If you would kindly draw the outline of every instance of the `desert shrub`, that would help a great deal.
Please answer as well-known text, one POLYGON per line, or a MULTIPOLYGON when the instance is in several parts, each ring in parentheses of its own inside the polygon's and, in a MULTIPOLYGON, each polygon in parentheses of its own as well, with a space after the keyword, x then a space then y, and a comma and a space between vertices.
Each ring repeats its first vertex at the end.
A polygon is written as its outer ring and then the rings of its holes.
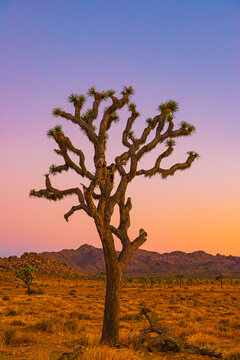
POLYGON ((127 315, 123 315, 120 319, 122 321, 136 320, 136 314, 125 314, 127 315))
POLYGON ((64 323, 64 329, 67 330, 72 331, 76 331, 76 330, 78 326, 77 322, 75 321, 77 320, 72 320, 74 319, 70 320, 69 320, 64 323))
POLYGON ((185 329, 188 325, 185 319, 183 317, 179 322, 179 324, 178 322, 179 327, 184 327, 185 329))
POLYGON ((140 314, 136 314, 135 316, 135 320, 139 322, 142 322, 142 316, 140 314))
POLYGON ((89 345, 89 342, 88 333, 84 332, 83 334, 82 332, 78 338, 78 344, 81 346, 85 346, 89 345))
POLYGON ((226 312, 221 314, 223 316, 231 316, 235 314, 232 312, 226 312))
POLYGON ((44 291, 41 289, 31 289, 28 291, 25 292, 29 294, 39 295, 44 294, 44 291))
POLYGON ((38 289, 36 293, 40 295, 44 294, 45 293, 43 289, 38 289))
POLYGON ((233 353, 231 354, 226 357, 226 360, 240 360, 240 353, 233 353))
POLYGON ((76 297, 76 290, 74 289, 69 291, 69 295, 74 296, 72 297, 76 297))
POLYGON ((240 329, 240 323, 236 323, 238 324, 233 324, 232 327, 236 329, 240 329))
POLYGON ((30 333, 29 333, 23 332, 25 333, 15 333, 12 339, 11 344, 11 345, 16 346, 21 346, 30 344, 35 343, 36 343, 36 338, 34 334, 30 333))
POLYGON ((38 331, 49 333, 53 333, 56 328, 56 320, 54 319, 43 319, 43 320, 38 322, 34 325, 34 329, 38 331))
POLYGON ((81 357, 82 360, 90 360, 88 359, 95 360, 104 360, 108 359, 121 360, 130 360, 128 359, 134 360, 138 360, 143 359, 141 355, 141 357, 137 354, 135 354, 133 350, 130 349, 126 350, 110 348, 106 346, 102 347, 95 347, 91 349, 88 349, 88 351, 84 353, 81 357))
POLYGON ((78 313, 77 319, 78 318, 80 320, 92 320, 92 317, 88 314, 82 313, 78 313))
POLYGON ((6 301, 10 300, 10 297, 6 295, 2 297, 3 302, 4 301, 6 301))
POLYGON ((7 345, 11 345, 15 334, 16 333, 16 329, 11 328, 8 328, 4 329, 4 330, 2 334, 2 338, 3 342, 7 345))
POLYGON ((10 324, 10 325, 15 326, 24 326, 27 324, 21 320, 13 320, 10 324))
POLYGON ((75 311, 73 312, 72 312, 68 315, 72 318, 76 318, 80 320, 92 320, 92 318, 89 314, 77 312, 75 311))
POLYGON ((17 316, 18 314, 18 312, 16 310, 12 309, 8 309, 6 315, 7 316, 17 316))

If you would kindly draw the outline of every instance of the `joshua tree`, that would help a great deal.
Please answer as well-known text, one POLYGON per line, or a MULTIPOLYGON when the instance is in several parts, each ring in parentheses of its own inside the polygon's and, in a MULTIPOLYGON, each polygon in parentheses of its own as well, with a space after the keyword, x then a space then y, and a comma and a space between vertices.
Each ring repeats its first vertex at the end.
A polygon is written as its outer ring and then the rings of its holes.
POLYGON ((221 274, 220 274, 216 276, 215 279, 216 280, 220 282, 221 288, 223 287, 223 280, 224 276, 221 274))
POLYGON ((179 283, 180 289, 182 287, 183 279, 184 279, 184 275, 182 274, 176 274, 176 278, 179 283))
POLYGON ((38 191, 30 190, 30 196, 56 201, 68 196, 75 195, 78 201, 64 216, 66 221, 77 211, 83 210, 93 219, 102 243, 106 266, 106 290, 104 319, 101 343, 116 344, 119 338, 119 319, 121 283, 122 275, 132 255, 147 239, 147 232, 140 228, 139 235, 133 240, 129 239, 128 232, 130 224, 130 212, 132 208, 131 197, 126 198, 127 187, 134 178, 142 175, 149 178, 158 174, 164 179, 174 174, 178 170, 184 170, 190 167, 194 160, 198 157, 197 153, 190 151, 185 162, 176 164, 167 169, 161 167, 162 161, 173 152, 175 144, 174 138, 191 135, 195 131, 195 126, 183 121, 178 128, 174 130, 174 115, 178 108, 178 104, 172 100, 162 103, 158 108, 158 114, 153 118, 147 118, 145 128, 139 137, 134 135, 132 128, 134 122, 140 115, 134 103, 129 103, 129 99, 134 93, 132 86, 123 88, 120 99, 116 97, 114 90, 99 92, 93 87, 86 93, 94 99, 91 108, 82 114, 82 108, 86 100, 86 96, 73 94, 69 96, 69 102, 73 103, 75 111, 73 115, 59 108, 53 110, 53 116, 62 118, 71 122, 85 134, 94 148, 93 171, 88 170, 85 163, 85 156, 82 150, 75 147, 69 138, 65 136, 62 127, 58 125, 48 131, 47 136, 54 139, 58 146, 54 151, 63 159, 63 165, 51 165, 45 180, 46 188, 38 191), (118 155, 110 165, 106 164, 106 146, 110 127, 119 120, 117 112, 127 105, 130 114, 122 135, 122 142, 126 149, 123 153, 118 155), (88 185, 82 185, 82 190, 78 187, 61 190, 53 187, 49 176, 73 169, 79 176, 87 179, 88 185), (151 151, 158 145, 165 143, 167 149, 158 156, 152 168, 148 169, 139 168, 139 163, 145 154, 151 151), (101 102, 108 99, 112 102, 104 110, 97 130, 93 122, 97 119, 101 102), (110 223, 116 205, 119 209, 119 226, 115 227, 110 223), (114 236, 120 239, 123 248, 118 255, 115 249, 114 236), (71 153, 78 157, 79 161, 75 162, 71 157, 71 153), (153 133, 153 137, 150 141, 149 138, 153 133))
POLYGON ((20 269, 16 272, 16 277, 20 279, 26 284, 27 288, 27 293, 30 294, 31 294, 31 290, 30 287, 32 283, 33 279, 34 281, 36 271, 37 271, 35 267, 31 266, 26 266, 20 269))

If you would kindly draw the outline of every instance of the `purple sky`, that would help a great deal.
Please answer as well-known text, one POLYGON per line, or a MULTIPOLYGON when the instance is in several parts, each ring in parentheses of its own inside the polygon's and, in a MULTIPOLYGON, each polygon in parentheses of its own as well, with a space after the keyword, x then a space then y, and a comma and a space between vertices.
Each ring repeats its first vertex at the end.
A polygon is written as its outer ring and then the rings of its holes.
MULTIPOLYGON (((195 125, 198 131, 191 138, 180 140, 169 164, 175 161, 184 161, 188 150, 197 150, 202 158, 189 170, 163 182, 160 178, 138 180, 130 189, 133 199, 132 235, 136 233, 140 227, 144 227, 150 236, 144 248, 163 252, 176 250, 191 251, 202 249, 208 252, 240 255, 240 149, 239 145, 240 129, 238 102, 240 91, 239 67, 240 51, 240 2, 231 0, 184 1, 180 0, 156 1, 66 1, 56 0, 35 2, 22 0, 18 1, 0 1, 0 84, 0 108, 1 174, 0 181, 2 209, 0 220, 0 256, 20 254, 24 251, 57 250, 63 248, 75 248, 85 243, 101 246, 91 220, 79 213, 74 215, 67 225, 62 217, 74 202, 73 198, 62 203, 52 204, 43 200, 33 200, 28 198, 29 189, 43 187, 43 175, 52 163, 61 163, 53 153, 54 143, 46 137, 46 131, 57 123, 62 124, 66 132, 87 154, 91 154, 90 146, 84 138, 77 133, 73 126, 51 117, 51 109, 59 105, 68 111, 72 110, 66 99, 71 92, 84 93, 92 85, 101 90, 113 88, 120 92, 124 85, 133 85, 136 91, 133 101, 137 104, 141 117, 135 127, 135 132, 139 133, 147 117, 155 115, 158 104, 170 98, 175 99, 181 104, 176 123, 185 120, 195 125)), ((123 110, 122 122, 113 129, 108 146, 110 158, 120 150, 119 132, 124 125, 126 114, 123 110)), ((78 184, 82 180, 71 174, 54 179, 61 188, 78 184)), ((150 166, 155 158, 156 152, 144 161, 150 166)))

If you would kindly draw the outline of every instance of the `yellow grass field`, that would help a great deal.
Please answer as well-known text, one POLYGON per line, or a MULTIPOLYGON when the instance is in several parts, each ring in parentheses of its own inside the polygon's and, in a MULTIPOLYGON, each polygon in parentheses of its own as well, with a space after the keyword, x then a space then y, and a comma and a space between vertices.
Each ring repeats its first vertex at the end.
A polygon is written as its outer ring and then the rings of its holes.
POLYGON ((145 286, 136 282, 124 284, 122 293, 121 324, 120 334, 121 338, 120 347, 114 349, 99 345, 103 313, 105 286, 104 280, 66 280, 42 277, 35 280, 33 287, 38 293, 27 296, 23 283, 12 276, 1 279, 0 285, 0 360, 56 360, 63 352, 70 351, 82 344, 84 352, 78 359, 108 360, 173 359, 200 359, 204 360, 208 358, 196 355, 169 353, 152 353, 143 348, 136 348, 133 342, 140 330, 148 327, 147 321, 139 315, 142 302, 158 314, 161 324, 168 327, 171 335, 179 337, 189 344, 215 349, 223 354, 223 358, 231 360, 240 359, 240 285, 225 284, 222 289, 218 284, 199 285, 195 286, 171 287, 161 285, 145 286))

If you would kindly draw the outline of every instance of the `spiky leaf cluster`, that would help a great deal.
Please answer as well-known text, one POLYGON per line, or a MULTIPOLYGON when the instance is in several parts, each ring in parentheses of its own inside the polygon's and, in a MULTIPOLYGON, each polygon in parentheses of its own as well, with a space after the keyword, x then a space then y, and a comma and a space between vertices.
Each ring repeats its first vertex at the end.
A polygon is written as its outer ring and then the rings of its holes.
POLYGON ((189 133, 190 135, 193 131, 194 133, 196 129, 195 126, 184 121, 180 123, 181 128, 186 129, 189 133))
POLYGON ((108 93, 108 97, 112 97, 116 92, 115 90, 111 89, 110 89, 106 92, 108 93))
POLYGON ((90 97, 94 96, 96 92, 95 88, 93 85, 92 88, 91 86, 87 92, 87 95, 90 97))
POLYGON ((105 100, 109 98, 109 95, 107 91, 102 91, 101 93, 101 97, 104 101, 105 100))
POLYGON ((82 104, 86 101, 86 97, 82 94, 78 95, 79 94, 72 94, 68 97, 68 101, 71 103, 76 103, 78 102, 82 104))
POLYGON ((158 106, 158 110, 161 111, 167 109, 167 105, 164 103, 163 103, 158 106))
POLYGON ((147 124, 150 125, 153 123, 153 119, 151 118, 147 118, 146 121, 147 124))
POLYGON ((171 109, 172 113, 173 113, 179 110, 179 106, 178 102, 177 102, 174 100, 168 100, 166 103, 167 108, 170 109, 171 109))
POLYGON ((196 129, 194 125, 190 124, 189 125, 187 129, 190 133, 195 132, 196 129))
POLYGON ((54 129, 51 129, 47 131, 47 136, 49 137, 53 137, 54 135, 54 129))
POLYGON ((119 120, 120 119, 117 113, 114 113, 112 117, 112 121, 115 123, 117 123, 119 120))
POLYGON ((179 108, 179 104, 174 100, 168 100, 168 101, 159 105, 158 109, 159 111, 163 111, 163 110, 167 109, 171 110, 172 113, 176 112, 179 108))
POLYGON ((52 116, 57 117, 58 117, 63 110, 60 108, 54 108, 52 111, 52 116))
POLYGON ((176 144, 175 140, 171 139, 168 139, 165 144, 166 144, 167 147, 172 147, 176 145, 176 144))
POLYGON ((128 106, 128 110, 130 111, 134 111, 136 108, 136 104, 132 103, 131 102, 128 106))
POLYGON ((122 94, 123 95, 127 94, 132 95, 136 94, 135 93, 135 91, 132 86, 126 87, 126 85, 123 89, 122 94))
POLYGON ((80 120, 86 121, 89 116, 91 116, 93 111, 91 110, 93 109, 87 109, 84 114, 82 114, 80 118, 82 119, 80 120))
POLYGON ((172 115, 168 115, 166 119, 168 123, 169 122, 172 122, 173 120, 173 116, 172 115))
POLYGON ((35 195, 36 191, 35 189, 31 189, 29 193, 29 197, 31 197, 35 195))
POLYGON ((134 131, 131 131, 131 129, 128 133, 128 138, 130 138, 134 135, 134 131))
POLYGON ((87 116, 91 116, 93 111, 92 109, 87 109, 84 115, 87 117, 87 116))
POLYGON ((57 165, 53 164, 52 164, 49 169, 49 173, 53 175, 56 175, 57 173, 57 165))
POLYGON ((196 156, 194 157, 198 158, 201 156, 199 154, 193 151, 188 151, 187 154, 191 156, 196 156))
POLYGON ((49 130, 48 129, 47 135, 48 137, 52 137, 56 134, 62 131, 62 126, 60 125, 56 125, 55 127, 49 130))
POLYGON ((181 128, 187 129, 189 125, 186 121, 182 121, 180 124, 181 128))

